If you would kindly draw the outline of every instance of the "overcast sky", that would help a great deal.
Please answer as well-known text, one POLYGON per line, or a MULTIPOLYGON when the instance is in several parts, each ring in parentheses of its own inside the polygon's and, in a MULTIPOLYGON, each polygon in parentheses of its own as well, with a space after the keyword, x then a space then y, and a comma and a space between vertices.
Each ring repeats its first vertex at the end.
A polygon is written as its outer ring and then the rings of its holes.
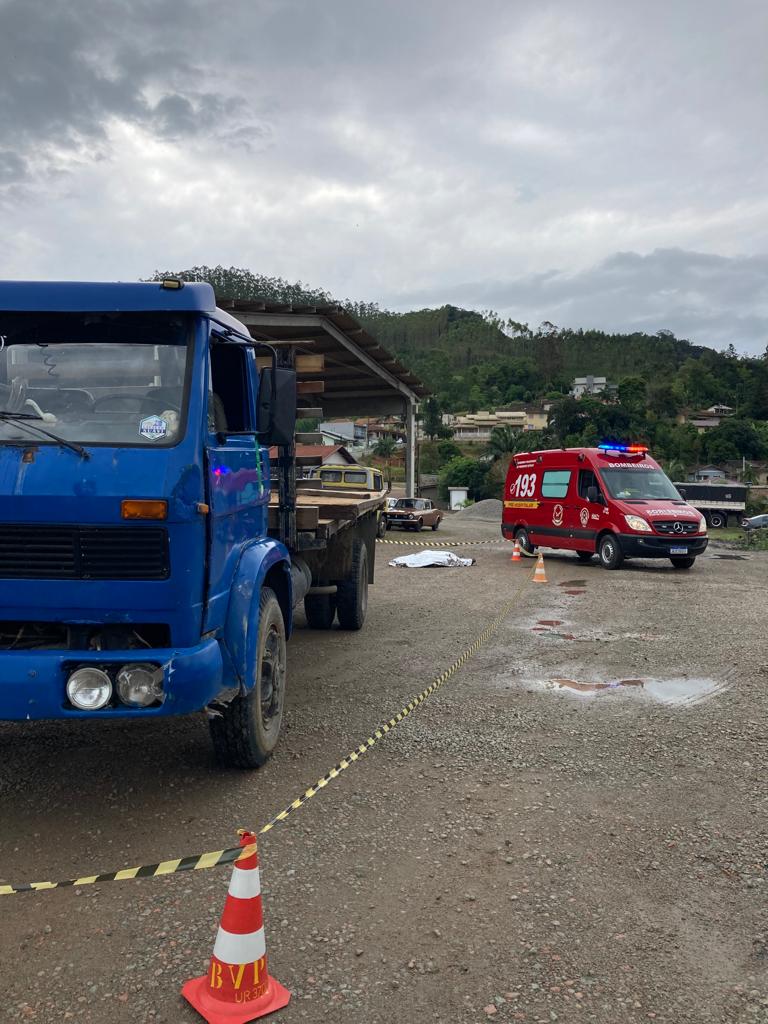
POLYGON ((158 269, 181 269, 200 263, 240 266, 398 309, 445 304, 494 309, 517 320, 612 329, 669 329, 704 344, 762 353, 768 342, 768 4, 763 0, 533 0, 226 0, 175 0, 0 0, 0 278, 134 279, 158 269))

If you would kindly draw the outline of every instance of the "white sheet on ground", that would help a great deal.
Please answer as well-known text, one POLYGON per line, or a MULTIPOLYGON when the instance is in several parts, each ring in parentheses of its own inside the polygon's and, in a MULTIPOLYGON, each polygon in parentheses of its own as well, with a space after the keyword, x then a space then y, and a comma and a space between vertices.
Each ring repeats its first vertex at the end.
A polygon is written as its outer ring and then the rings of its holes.
POLYGON ((425 567, 465 567, 475 564, 475 560, 471 558, 462 558, 450 551, 425 550, 417 553, 396 557, 389 562, 389 566, 414 568, 425 567))

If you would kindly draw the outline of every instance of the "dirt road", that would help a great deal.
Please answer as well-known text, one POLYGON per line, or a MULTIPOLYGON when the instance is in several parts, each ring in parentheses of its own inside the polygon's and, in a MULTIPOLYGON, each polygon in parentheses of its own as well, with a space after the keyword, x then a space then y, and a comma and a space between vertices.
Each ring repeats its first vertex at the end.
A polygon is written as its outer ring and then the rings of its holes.
MULTIPOLYGON (((294 995, 280 1021, 398 1022, 577 1021, 691 1023, 768 1021, 768 739, 768 604, 764 595, 768 555, 722 560, 710 552, 688 574, 650 561, 610 573, 566 555, 547 557, 547 586, 526 582, 531 563, 510 565, 508 545, 475 549, 478 565, 458 570, 395 570, 385 560, 404 549, 382 545, 367 626, 360 634, 314 633, 299 627, 290 647, 290 695, 285 734, 278 756, 258 774, 223 773, 213 765, 203 718, 135 725, 0 724, 0 882, 69 877, 231 845, 238 826, 257 826, 290 801, 454 660, 518 588, 515 606, 493 639, 428 703, 264 841, 261 846, 270 968, 294 995)), ((192 1022, 198 1019, 178 995, 182 982, 207 966, 229 876, 227 869, 0 899, 0 1018, 15 1021, 192 1022)), ((427 543, 448 535, 498 538, 497 526, 449 522, 427 543)))

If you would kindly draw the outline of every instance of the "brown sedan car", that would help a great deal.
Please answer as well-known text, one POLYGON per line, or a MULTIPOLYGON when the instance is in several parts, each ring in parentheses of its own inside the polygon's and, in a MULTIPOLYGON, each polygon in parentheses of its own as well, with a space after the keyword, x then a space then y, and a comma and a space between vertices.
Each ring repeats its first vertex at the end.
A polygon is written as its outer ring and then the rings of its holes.
POLYGON ((435 508, 430 500, 418 498, 402 498, 397 500, 393 507, 386 510, 387 529, 395 526, 418 531, 426 527, 431 527, 433 531, 437 530, 444 515, 439 509, 435 508))

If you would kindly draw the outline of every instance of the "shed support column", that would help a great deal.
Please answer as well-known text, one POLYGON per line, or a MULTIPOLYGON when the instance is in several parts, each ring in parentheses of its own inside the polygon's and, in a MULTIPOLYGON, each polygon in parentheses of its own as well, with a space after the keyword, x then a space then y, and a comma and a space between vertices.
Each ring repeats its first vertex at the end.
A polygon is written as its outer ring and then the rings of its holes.
POLYGON ((416 466, 416 403, 412 401, 406 401, 406 459, 405 476, 406 496, 412 497, 417 495, 416 466))

